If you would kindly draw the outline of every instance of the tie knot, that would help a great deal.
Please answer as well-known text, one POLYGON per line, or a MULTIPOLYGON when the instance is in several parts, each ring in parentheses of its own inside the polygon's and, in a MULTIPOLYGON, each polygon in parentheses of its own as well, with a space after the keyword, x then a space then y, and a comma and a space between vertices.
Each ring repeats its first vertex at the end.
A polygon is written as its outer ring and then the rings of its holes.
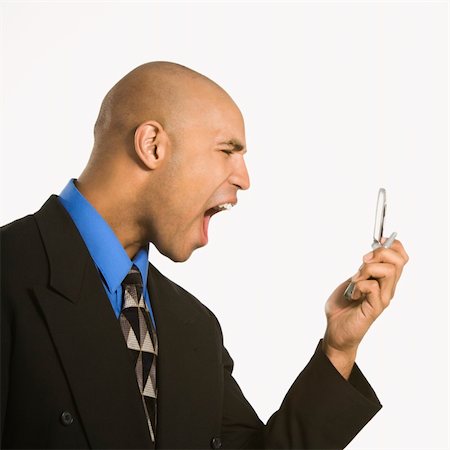
POLYGON ((122 283, 122 285, 129 285, 127 286, 133 285, 137 285, 142 286, 143 284, 142 277, 140 271, 134 264, 124 279, 122 283))

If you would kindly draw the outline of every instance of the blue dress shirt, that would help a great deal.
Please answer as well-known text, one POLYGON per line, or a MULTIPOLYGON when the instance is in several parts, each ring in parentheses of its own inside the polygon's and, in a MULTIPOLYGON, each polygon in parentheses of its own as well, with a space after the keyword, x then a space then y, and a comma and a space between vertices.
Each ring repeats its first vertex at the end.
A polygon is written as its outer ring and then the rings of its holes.
POLYGON ((71 179, 59 196, 59 200, 68 212, 79 231, 101 276, 102 282, 117 318, 120 314, 122 305, 122 287, 121 283, 134 263, 140 271, 143 279, 144 297, 153 322, 155 323, 148 293, 147 285, 148 265, 148 246, 139 250, 135 257, 131 260, 122 246, 112 229, 97 211, 79 191, 74 184, 75 179, 71 179))

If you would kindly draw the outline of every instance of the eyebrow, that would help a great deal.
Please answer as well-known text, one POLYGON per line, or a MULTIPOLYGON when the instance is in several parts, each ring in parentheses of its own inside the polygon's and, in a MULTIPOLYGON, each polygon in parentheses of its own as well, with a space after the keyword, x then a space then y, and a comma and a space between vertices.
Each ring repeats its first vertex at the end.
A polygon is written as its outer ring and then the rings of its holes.
POLYGON ((244 148, 244 147, 239 141, 232 139, 230 139, 230 140, 222 142, 221 142, 217 145, 225 145, 233 147, 233 151, 234 151, 238 152, 243 150, 245 154, 247 150, 244 150, 244 148))

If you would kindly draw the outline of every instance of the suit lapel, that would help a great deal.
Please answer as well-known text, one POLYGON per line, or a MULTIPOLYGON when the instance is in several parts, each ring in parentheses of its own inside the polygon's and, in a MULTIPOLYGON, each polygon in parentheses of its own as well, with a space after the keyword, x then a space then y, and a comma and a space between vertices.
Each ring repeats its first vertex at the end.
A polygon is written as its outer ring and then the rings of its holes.
POLYGON ((102 284, 96 268, 84 243, 70 217, 54 195, 52 196, 35 216, 48 255, 50 267, 50 286, 35 287, 35 293, 62 364, 90 445, 95 448, 148 448, 152 447, 134 372, 120 328, 102 284))
POLYGON ((157 448, 209 448, 212 437, 220 434, 222 387, 221 347, 218 348, 217 330, 209 314, 202 305, 188 293, 165 277, 149 264, 148 290, 155 319, 159 347, 157 369, 158 405, 157 448))

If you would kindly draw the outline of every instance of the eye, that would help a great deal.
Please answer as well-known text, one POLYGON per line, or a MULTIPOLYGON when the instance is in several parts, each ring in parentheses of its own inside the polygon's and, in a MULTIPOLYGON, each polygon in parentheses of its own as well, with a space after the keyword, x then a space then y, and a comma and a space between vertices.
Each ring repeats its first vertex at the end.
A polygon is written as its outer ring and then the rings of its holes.
POLYGON ((233 154, 233 151, 232 150, 228 150, 222 149, 221 151, 229 156, 233 154))

